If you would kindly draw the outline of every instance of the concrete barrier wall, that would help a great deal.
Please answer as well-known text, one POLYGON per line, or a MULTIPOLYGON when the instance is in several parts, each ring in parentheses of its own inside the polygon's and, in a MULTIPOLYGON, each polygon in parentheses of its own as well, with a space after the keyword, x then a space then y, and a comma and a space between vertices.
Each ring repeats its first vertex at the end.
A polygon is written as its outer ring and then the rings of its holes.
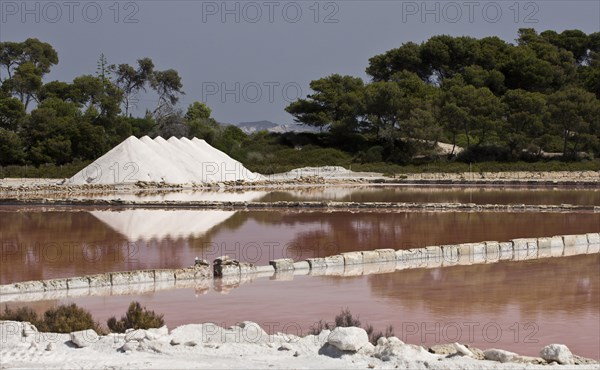
POLYGON ((505 242, 490 241, 452 245, 432 246, 405 250, 379 249, 373 251, 349 252, 323 258, 311 258, 304 261, 295 262, 291 259, 281 259, 270 261, 269 266, 260 266, 228 259, 226 256, 220 257, 212 265, 205 263, 192 267, 179 269, 164 269, 115 272, 79 277, 38 281, 22 282, 0 286, 0 293, 3 302, 56 299, 76 296, 118 294, 137 294, 175 288, 187 288, 194 287, 200 293, 207 291, 211 285, 219 291, 226 291, 243 283, 261 277, 267 277, 278 280, 290 280, 294 275, 333 276, 354 276, 417 268, 436 268, 445 266, 496 263, 502 261, 522 261, 535 259, 600 253, 600 232, 576 235, 565 235, 536 238, 520 238, 505 242))

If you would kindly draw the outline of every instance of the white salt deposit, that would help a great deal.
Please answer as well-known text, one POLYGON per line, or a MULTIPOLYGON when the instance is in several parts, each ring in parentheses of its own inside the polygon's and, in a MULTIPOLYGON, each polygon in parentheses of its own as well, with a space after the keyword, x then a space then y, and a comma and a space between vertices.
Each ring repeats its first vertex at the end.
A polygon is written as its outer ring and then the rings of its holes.
POLYGON ((68 180, 70 184, 82 185, 87 184, 115 184, 134 183, 140 181, 173 184, 195 184, 242 180, 247 181, 255 181, 264 179, 261 175, 251 172, 240 163, 202 140, 196 138, 192 141, 186 138, 180 139, 173 137, 168 140, 158 137, 153 140, 146 136, 140 140, 131 136, 68 180))
POLYGON ((318 334, 300 337, 290 334, 276 333, 268 336, 256 323, 246 322, 227 329, 211 324, 193 324, 181 326, 173 330, 138 330, 125 334, 110 334, 93 338, 85 348, 79 348, 71 342, 71 334, 40 333, 28 323, 21 323, 10 321, 0 321, 0 335, 2 339, 1 354, 3 368, 75 368, 104 369, 108 368, 145 369, 283 369, 429 369, 444 370, 465 369, 470 370, 491 369, 529 370, 561 369, 598 370, 598 362, 581 365, 542 365, 520 362, 504 363, 486 360, 479 360, 464 356, 450 356, 428 353, 424 348, 407 344, 394 337, 379 340, 376 346, 366 345, 356 351, 340 351, 327 343, 333 334, 327 329, 318 334))

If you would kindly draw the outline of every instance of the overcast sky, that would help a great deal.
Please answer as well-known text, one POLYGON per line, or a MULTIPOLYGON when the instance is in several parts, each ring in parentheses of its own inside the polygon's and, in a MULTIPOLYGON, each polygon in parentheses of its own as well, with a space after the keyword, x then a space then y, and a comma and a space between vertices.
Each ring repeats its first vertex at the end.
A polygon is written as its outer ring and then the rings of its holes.
MULTIPOLYGON (((70 81, 76 76, 95 73, 98 57, 103 52, 110 63, 134 63, 139 57, 151 57, 158 69, 175 69, 181 74, 186 94, 179 104, 184 108, 194 100, 205 101, 213 110, 213 115, 218 121, 234 123, 245 121, 268 120, 280 123, 291 123, 294 119, 283 110, 290 101, 309 93, 309 81, 335 73, 347 74, 367 78, 364 72, 369 58, 409 41, 421 42, 436 34, 463 35, 482 37, 494 35, 513 43, 519 28, 532 27, 540 31, 551 29, 558 31, 577 28, 589 33, 600 31, 600 2, 596 0, 584 1, 415 1, 224 1, 70 1, 0 1, 0 41, 20 41, 33 37, 52 44, 59 54, 60 62, 46 79, 70 81)), ((137 114, 142 115, 145 108, 154 106, 155 96, 143 95, 139 103, 137 114)))

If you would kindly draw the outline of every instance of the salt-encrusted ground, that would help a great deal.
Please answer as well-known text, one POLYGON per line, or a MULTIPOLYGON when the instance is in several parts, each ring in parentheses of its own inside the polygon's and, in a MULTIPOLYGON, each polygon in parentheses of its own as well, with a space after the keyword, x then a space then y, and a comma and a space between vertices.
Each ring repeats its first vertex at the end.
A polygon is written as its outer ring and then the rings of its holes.
MULTIPOLYGON (((68 334, 37 333, 30 325, 9 321, 0 322, 1 345, 0 354, 1 368, 91 368, 132 369, 136 368, 163 369, 204 368, 214 369, 233 368, 282 368, 286 369, 309 368, 344 368, 464 369, 599 369, 598 363, 582 365, 543 365, 519 362, 507 363, 475 359, 465 355, 439 355, 430 353, 421 347, 402 343, 396 338, 380 340, 376 346, 363 343, 359 337, 325 330, 318 336, 310 335, 302 338, 282 334, 268 335, 256 324, 248 322, 228 329, 223 329, 212 324, 193 324, 179 327, 169 333, 166 328, 135 331, 127 334, 113 334, 97 337, 92 333, 78 333, 73 341, 86 347, 81 348, 72 341, 74 337, 68 334), (338 349, 341 342, 343 346, 357 346, 359 351, 342 351, 338 349)), ((531 361, 534 359, 518 357, 515 361, 531 361)))

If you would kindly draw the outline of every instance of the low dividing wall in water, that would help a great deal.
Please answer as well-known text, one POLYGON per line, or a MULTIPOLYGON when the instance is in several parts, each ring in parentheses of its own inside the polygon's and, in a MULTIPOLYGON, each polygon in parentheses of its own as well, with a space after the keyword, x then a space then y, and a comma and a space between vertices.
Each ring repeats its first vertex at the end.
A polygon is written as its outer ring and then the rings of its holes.
POLYGON ((191 208, 230 210, 259 210, 288 209, 317 210, 321 209, 334 210, 353 210, 357 209, 364 210, 402 210, 465 211, 518 212, 574 212, 579 211, 600 212, 600 206, 563 204, 557 205, 523 204, 491 204, 457 203, 448 202, 440 203, 396 202, 348 202, 326 201, 286 201, 264 202, 236 201, 201 201, 139 200, 104 199, 97 198, 75 199, 41 198, 0 198, 0 205, 39 206, 85 206, 135 208, 187 209, 191 208))
POLYGON ((36 281, 22 282, 0 286, 0 301, 30 301, 54 299, 77 296, 100 295, 136 294, 176 288, 194 288, 201 293, 207 291, 212 284, 217 291, 225 291, 238 286, 242 283, 263 277, 280 280, 290 280, 295 275, 324 275, 353 276, 391 272, 398 270, 417 268, 435 268, 447 266, 493 263, 504 261, 521 261, 544 258, 600 253, 600 233, 588 233, 588 234, 516 239, 506 242, 489 241, 477 243, 435 246, 405 250, 379 249, 371 251, 349 252, 323 258, 310 258, 304 261, 295 262, 291 259, 272 260, 268 266, 258 266, 226 259, 216 260, 213 266, 206 264, 180 269, 167 269, 141 270, 126 272, 113 272, 88 276, 36 281))

